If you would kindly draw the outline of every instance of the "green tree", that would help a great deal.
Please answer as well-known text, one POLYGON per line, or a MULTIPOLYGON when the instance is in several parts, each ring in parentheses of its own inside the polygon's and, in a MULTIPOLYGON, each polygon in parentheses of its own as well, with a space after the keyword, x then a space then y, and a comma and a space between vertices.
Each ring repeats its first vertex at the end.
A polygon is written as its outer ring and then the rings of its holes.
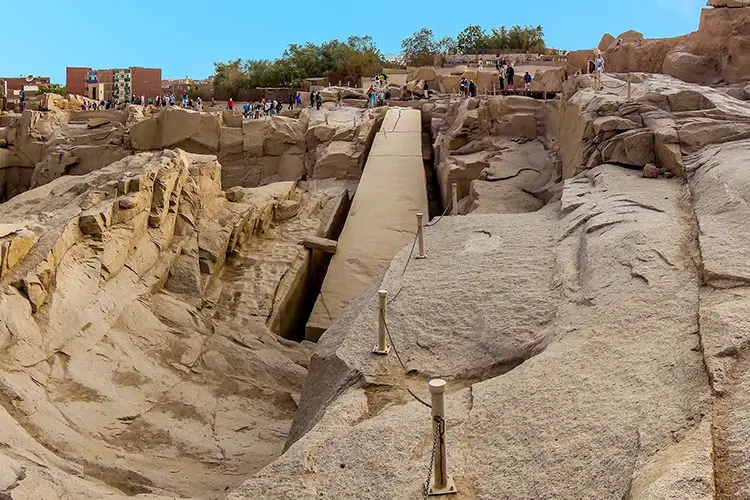
POLYGON ((457 48, 459 52, 464 53, 474 52, 485 48, 485 44, 487 36, 481 26, 477 25, 470 25, 463 30, 457 37, 457 48))
POLYGON ((50 85, 43 85, 39 86, 38 94, 48 93, 52 93, 64 96, 66 95, 66 88, 59 85, 52 84, 50 85))
POLYGON ((363 76, 373 76, 381 70, 384 62, 371 36, 351 36, 344 42, 334 39, 319 45, 310 43, 289 45, 280 58, 273 60, 244 60, 239 59, 225 63, 215 62, 214 92, 227 96, 236 95, 242 88, 275 87, 285 86, 296 87, 301 85, 303 79, 314 77, 327 77, 332 81, 342 80, 357 81, 363 76))
POLYGON ((411 36, 404 39, 401 43, 402 55, 406 64, 414 65, 425 64, 431 59, 437 51, 437 47, 432 30, 425 28, 421 28, 411 36))
POLYGON ((445 54, 455 54, 457 51, 457 43, 452 37, 446 36, 437 42, 436 47, 438 52, 445 54))

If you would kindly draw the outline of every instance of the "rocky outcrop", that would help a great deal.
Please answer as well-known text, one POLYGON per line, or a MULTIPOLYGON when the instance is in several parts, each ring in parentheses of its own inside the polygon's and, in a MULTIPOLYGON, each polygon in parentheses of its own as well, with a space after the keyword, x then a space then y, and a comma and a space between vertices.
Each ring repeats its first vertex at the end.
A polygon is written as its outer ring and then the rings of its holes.
POLYGON ((179 147, 192 152, 217 154, 223 168, 223 185, 252 187, 280 181, 295 181, 308 177, 356 180, 360 177, 364 159, 383 116, 383 110, 358 110, 351 108, 325 109, 320 112, 303 109, 298 119, 279 115, 265 119, 249 120, 236 113, 202 113, 176 108, 169 108, 149 119, 136 124, 130 131, 130 140, 136 150, 179 147))
POLYGON ((279 455, 296 407, 309 356, 309 346, 283 339, 298 330, 305 305, 304 295, 318 250, 309 250, 299 243, 307 237, 336 237, 330 226, 339 223, 347 189, 333 185, 303 190, 289 182, 248 189, 238 187, 225 195, 221 190, 221 166, 214 156, 191 154, 178 150, 139 153, 82 176, 64 176, 3 203, 0 213, 0 412, 2 441, 11 447, 0 450, 0 488, 13 488, 13 498, 76 498, 143 493, 205 497, 232 486, 279 455))
MULTIPOLYGON (((407 245, 392 261, 382 280, 377 280, 321 338, 284 454, 245 483, 228 498, 412 498, 423 493, 423 466, 429 467, 433 440, 429 411, 408 393, 426 398, 428 378, 439 377, 449 380, 446 400, 448 461, 459 494, 485 498, 744 498, 749 495, 747 457, 748 379, 744 314, 748 279, 745 199, 750 182, 742 165, 750 140, 750 106, 718 92, 662 76, 633 75, 631 97, 615 78, 604 78, 605 88, 595 93, 581 77, 566 82, 566 97, 543 106, 544 139, 510 141, 520 147, 501 146, 502 161, 479 170, 510 188, 519 175, 516 163, 533 164, 535 156, 560 154, 562 181, 556 195, 523 213, 478 214, 487 198, 480 193, 475 213, 464 217, 444 217, 426 229, 427 260, 414 260, 407 245), (377 324, 377 289, 389 290, 388 335, 400 357, 370 355, 377 324), (656 169, 657 179, 643 175, 656 169)), ((481 100, 423 104, 447 156, 476 155, 476 161, 489 162, 484 153, 500 139, 486 121, 491 103, 481 100), (455 148, 444 146, 463 133, 455 148)))
MULTIPOLYGON (((715 8, 702 10, 698 30, 684 36, 665 39, 646 39, 639 44, 635 42, 639 37, 623 38, 625 43, 619 47, 616 43, 611 43, 604 49, 600 47, 605 53, 607 71, 618 73, 633 72, 664 73, 688 82, 703 84, 732 83, 750 80, 750 32, 747 27, 750 23, 750 10, 741 1, 735 2, 717 2, 717 7, 727 6, 741 8, 715 8)), ((569 56, 568 64, 580 69, 580 61, 574 57, 569 56)))

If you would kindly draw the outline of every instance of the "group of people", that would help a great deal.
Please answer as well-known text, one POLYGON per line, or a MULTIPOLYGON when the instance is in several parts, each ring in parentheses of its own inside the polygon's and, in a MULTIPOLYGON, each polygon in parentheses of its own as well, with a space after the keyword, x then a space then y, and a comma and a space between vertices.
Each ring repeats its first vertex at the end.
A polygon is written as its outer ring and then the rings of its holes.
MULTIPOLYGON (((160 107, 175 106, 177 101, 173 93, 166 94, 147 98, 143 95, 139 96, 133 95, 130 99, 125 101, 131 104, 137 104, 143 106, 150 105, 160 107)), ((106 100, 102 99, 101 101, 89 100, 85 101, 81 106, 81 110, 104 110, 113 109, 120 104, 120 100, 115 98, 106 100)), ((190 107, 201 111, 203 102, 199 96, 194 100, 189 98, 185 93, 182 98, 182 107, 190 107)))
POLYGON ((251 103, 247 102, 243 104, 243 117, 249 119, 258 119, 267 116, 272 116, 281 113, 283 106, 282 101, 274 99, 270 100, 263 99, 259 102, 251 103))
MULTIPOLYGON (((380 85, 370 87, 367 92, 367 96, 368 102, 367 106, 371 108, 387 105, 389 105, 392 96, 390 90, 380 85)), ((425 96, 428 96, 427 84, 425 81, 425 96)))
MULTIPOLYGON (((508 62, 503 58, 496 60, 496 67, 499 72, 499 86, 500 90, 504 90, 506 87, 506 83, 508 89, 514 89, 515 70, 512 63, 508 62)), ((524 90, 531 90, 531 85, 532 77, 528 71, 526 71, 523 77, 524 86, 524 90)))

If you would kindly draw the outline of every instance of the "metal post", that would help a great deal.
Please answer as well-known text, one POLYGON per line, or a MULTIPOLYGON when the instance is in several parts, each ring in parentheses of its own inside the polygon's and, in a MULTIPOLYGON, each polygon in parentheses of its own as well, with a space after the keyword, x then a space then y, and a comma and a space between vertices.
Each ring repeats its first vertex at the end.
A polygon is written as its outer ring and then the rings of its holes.
POLYGON ((457 217, 458 213, 458 205, 457 207, 458 202, 457 183, 453 182, 451 186, 452 188, 452 215, 457 217))
POLYGON ((543 95, 544 102, 548 101, 547 100, 547 92, 548 91, 544 90, 543 95))
POLYGON ((418 253, 416 257, 418 259, 422 259, 426 258, 424 246, 423 223, 423 213, 417 213, 417 227, 418 249, 418 253))
POLYGON ((448 475, 446 438, 445 434, 446 428, 445 421, 444 398, 444 394, 446 382, 441 379, 432 379, 429 383, 429 390, 431 394, 433 430, 436 443, 434 454, 434 474, 428 492, 428 496, 436 496, 440 495, 453 494, 457 492, 453 478, 448 475))
POLYGON ((631 99, 631 87, 632 77, 630 73, 628 73, 627 84, 627 100, 630 101, 631 99))
POLYGON ((373 349, 373 353, 382 355, 386 355, 390 352, 390 347, 387 343, 386 338, 386 324, 387 290, 378 290, 379 302, 378 333, 378 344, 373 349))
POLYGON ((496 95, 496 85, 497 84, 493 83, 493 96, 496 95))

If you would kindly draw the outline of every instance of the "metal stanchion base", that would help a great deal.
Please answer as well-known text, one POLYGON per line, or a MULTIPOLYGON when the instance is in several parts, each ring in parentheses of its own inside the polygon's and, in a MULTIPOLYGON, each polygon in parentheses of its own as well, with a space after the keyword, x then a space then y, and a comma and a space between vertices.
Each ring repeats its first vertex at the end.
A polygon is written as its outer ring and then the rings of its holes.
POLYGON ((372 352, 376 354, 383 355, 387 355, 390 351, 390 346, 386 346, 384 350, 380 350, 377 345, 373 348, 372 352))
POLYGON ((434 478, 431 482, 428 492, 428 496, 436 496, 452 494, 456 494, 457 490, 452 476, 449 476, 446 483, 445 487, 441 488, 437 487, 434 482, 434 478))
POLYGON ((425 254, 423 255, 418 255, 414 257, 417 259, 426 259, 427 257, 427 255, 425 254))

